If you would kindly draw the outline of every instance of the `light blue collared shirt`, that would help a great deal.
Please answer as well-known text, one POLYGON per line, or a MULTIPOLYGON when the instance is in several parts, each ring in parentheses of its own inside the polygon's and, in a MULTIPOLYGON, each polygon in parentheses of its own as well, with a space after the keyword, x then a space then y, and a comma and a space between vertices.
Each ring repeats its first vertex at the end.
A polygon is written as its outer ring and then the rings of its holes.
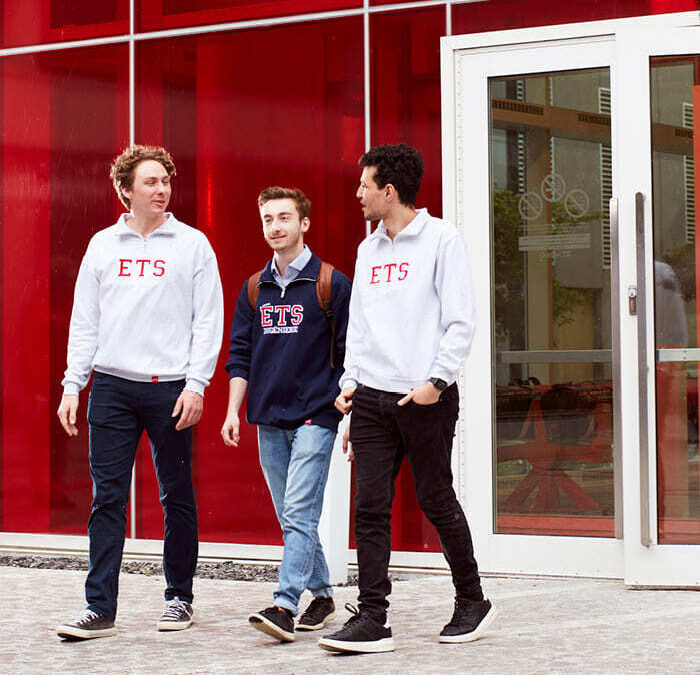
POLYGON ((312 254, 307 245, 304 245, 303 251, 287 266, 285 278, 281 276, 277 267, 275 258, 273 257, 271 265, 271 271, 275 282, 283 288, 286 288, 289 283, 298 277, 301 272, 311 259, 312 254))

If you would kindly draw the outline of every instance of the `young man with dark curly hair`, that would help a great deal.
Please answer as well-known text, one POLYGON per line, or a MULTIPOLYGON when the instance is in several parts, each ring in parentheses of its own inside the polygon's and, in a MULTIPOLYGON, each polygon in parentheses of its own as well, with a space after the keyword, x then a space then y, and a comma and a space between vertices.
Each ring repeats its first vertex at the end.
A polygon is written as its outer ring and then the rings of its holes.
POLYGON ((391 548, 390 514, 394 491, 394 481, 405 455, 408 459, 414 478, 419 505, 438 533, 456 590, 454 615, 439 635, 439 642, 468 642, 481 636, 496 614, 492 605, 483 595, 468 524, 454 491, 451 464, 452 441, 459 410, 457 374, 470 349, 475 324, 470 275, 463 237, 453 225, 414 207, 424 171, 421 153, 406 144, 376 146, 362 156, 359 163, 363 167, 358 195, 366 221, 380 221, 376 230, 359 245, 353 285, 344 372, 335 406, 345 415, 353 408, 348 436, 355 465, 355 526, 359 572, 359 607, 340 631, 322 638, 318 644, 327 650, 342 652, 382 652, 394 650, 392 631, 386 621, 391 583, 387 574, 391 548))
POLYGON ((75 640, 114 636, 119 574, 125 535, 126 515, 132 470, 139 439, 145 429, 150 441, 165 520, 163 567, 166 580, 165 607, 156 625, 159 631, 181 630, 192 625, 192 585, 198 554, 197 516, 192 478, 192 428, 202 416, 204 391, 214 370, 222 339, 223 297, 215 254, 203 233, 177 220, 167 209, 176 167, 165 148, 137 145, 125 150, 112 164, 110 175, 119 198, 128 210, 115 224, 94 234, 88 246, 76 282, 63 395, 57 414, 68 436, 76 436, 79 395, 94 371, 87 411, 93 498, 88 526, 90 565, 85 587, 87 606, 76 620, 57 627, 59 637, 75 640))
POLYGON ((317 533, 333 446, 341 416, 334 406, 345 350, 345 340, 351 283, 346 277, 316 257, 303 240, 310 226, 310 201, 296 188, 268 187, 258 197, 263 237, 274 253, 262 271, 245 280, 237 301, 226 368, 230 377, 228 410, 221 432, 226 446, 238 446, 240 435, 239 411, 247 389, 247 422, 257 425, 260 462, 283 534, 284 550, 272 606, 249 615, 249 625, 283 642, 294 642, 296 630, 319 630, 336 616, 327 562, 317 533), (300 596, 308 589, 314 598, 295 626, 300 596))

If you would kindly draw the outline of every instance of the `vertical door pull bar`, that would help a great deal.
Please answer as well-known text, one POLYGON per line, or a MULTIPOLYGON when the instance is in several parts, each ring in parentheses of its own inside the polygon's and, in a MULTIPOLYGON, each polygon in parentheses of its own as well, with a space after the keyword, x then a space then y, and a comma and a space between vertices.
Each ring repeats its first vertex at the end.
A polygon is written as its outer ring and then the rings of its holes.
POLYGON ((617 539, 622 539, 624 535, 623 526, 623 514, 622 447, 622 418, 621 414, 622 402, 621 390, 620 331, 620 323, 622 307, 620 300, 619 236, 619 209, 618 198, 612 197, 609 203, 610 225, 611 263, 611 301, 613 393, 613 456, 614 504, 614 534, 617 539))
POLYGON ((649 547, 652 542, 650 527, 650 507, 648 418, 649 414, 648 397, 648 369, 646 271, 646 254, 645 245, 646 237, 644 217, 644 195, 640 192, 636 192, 635 198, 636 253, 637 257, 637 280, 636 307, 638 319, 637 327, 638 335, 639 419, 639 463, 640 485, 640 538, 642 546, 649 547))

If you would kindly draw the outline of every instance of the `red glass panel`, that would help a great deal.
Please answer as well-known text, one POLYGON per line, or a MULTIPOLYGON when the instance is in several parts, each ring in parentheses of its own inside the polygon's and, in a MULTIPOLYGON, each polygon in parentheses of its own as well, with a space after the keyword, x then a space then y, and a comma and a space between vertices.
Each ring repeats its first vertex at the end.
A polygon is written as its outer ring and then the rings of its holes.
POLYGON ((137 21, 139 30, 154 30, 235 21, 260 19, 281 16, 303 14, 362 7, 362 0, 164 0, 158 3, 147 0, 137 0, 137 21))
POLYGON ((492 1, 453 5, 453 33, 457 34, 525 27, 551 25, 675 12, 696 10, 700 5, 699 0, 615 0, 611 2, 607 0, 571 0, 565 3, 558 0, 497 0, 492 1))
POLYGON ((418 198, 419 206, 428 208, 433 215, 440 216, 442 211, 441 192, 441 107, 440 84, 440 37, 445 35, 445 13, 443 8, 432 8, 425 10, 372 15, 370 23, 371 48, 372 144, 406 142, 420 149, 425 162, 425 172, 418 198))
POLYGON ((129 32, 129 0, 72 0, 68 3, 64 0, 0 0, 2 43, 4 47, 46 43, 93 38, 123 34, 129 32))
MULTIPOLYGON (((357 161, 363 150, 362 18, 337 20, 137 44, 137 137, 140 142, 161 143, 171 149, 179 172, 174 182, 172 209, 178 217, 205 232, 217 253, 225 295, 225 338, 218 370, 206 395, 204 416, 196 431, 195 473, 202 540, 281 544, 280 530, 259 465, 255 428, 244 422, 241 443, 238 449, 225 448, 219 435, 227 404, 228 379, 224 369, 234 304, 243 281, 266 262, 271 252, 263 240, 256 202, 259 191, 268 184, 294 185, 305 191, 311 200, 311 229, 306 238, 312 250, 351 276, 356 249, 364 234, 364 223, 354 195, 359 175, 357 161)), ((163 528, 156 488, 149 459, 143 457, 139 466, 139 508, 138 537, 159 537, 163 528)))
POLYGON ((2 65, 2 116, 3 150, 0 181, 2 193, 2 342, 1 377, 2 381, 1 510, 0 531, 84 533, 90 509, 91 491, 87 457, 86 393, 81 396, 78 439, 68 439, 55 418, 61 392, 59 384, 65 367, 67 337, 75 277, 88 240, 95 231, 114 222, 116 209, 107 170, 111 158, 128 139, 128 49, 122 45, 4 58, 2 65))

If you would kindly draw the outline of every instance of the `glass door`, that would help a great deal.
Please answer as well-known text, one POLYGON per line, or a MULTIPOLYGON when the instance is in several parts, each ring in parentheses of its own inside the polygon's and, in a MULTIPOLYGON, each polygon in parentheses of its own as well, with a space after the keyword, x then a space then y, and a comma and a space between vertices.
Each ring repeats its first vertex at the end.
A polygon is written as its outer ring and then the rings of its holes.
POLYGON ((538 43, 458 54, 459 91, 465 92, 456 113, 465 149, 457 158, 458 214, 469 244, 478 303, 479 324, 474 349, 464 374, 464 419, 461 436, 465 456, 462 485, 484 569, 562 574, 623 575, 620 446, 616 441, 619 383, 616 367, 617 311, 616 243, 610 229, 610 200, 614 193, 614 108, 611 95, 615 53, 612 36, 543 45, 538 43))
POLYGON ((495 533, 613 537, 615 533, 615 483, 613 431, 613 394, 609 204, 612 193, 610 67, 603 67, 489 78, 493 337, 495 403, 495 533))
POLYGON ((632 585, 700 586, 700 460, 698 456, 698 384, 700 296, 700 180, 693 164, 700 145, 700 27, 619 35, 617 44, 620 68, 620 115, 628 115, 631 123, 619 133, 620 147, 629 169, 619 188, 626 201, 620 216, 635 222, 637 257, 623 264, 623 273, 631 279, 634 271, 642 301, 629 333, 636 332, 640 396, 636 429, 628 423, 630 439, 638 438, 639 454, 626 456, 625 493, 630 503, 625 545, 625 579, 632 585))

